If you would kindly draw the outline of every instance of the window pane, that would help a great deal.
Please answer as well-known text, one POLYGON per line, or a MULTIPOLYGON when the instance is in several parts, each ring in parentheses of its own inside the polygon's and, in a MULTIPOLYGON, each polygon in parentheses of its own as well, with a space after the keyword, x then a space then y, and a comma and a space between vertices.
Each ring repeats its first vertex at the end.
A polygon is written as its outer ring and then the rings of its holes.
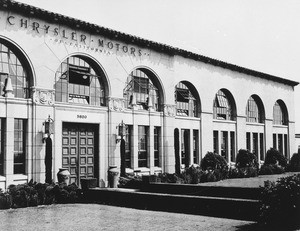
POLYGON ((14 96, 14 97, 19 98, 28 98, 29 96, 29 85, 27 75, 25 70, 21 64, 20 60, 19 59, 10 48, 6 47, 4 44, 0 44, 0 72, 2 72, 0 82, 2 83, 0 89, 0 95, 4 94, 3 88, 4 86, 5 80, 9 74, 11 78, 12 85, 14 96))
POLYGON ((26 143, 25 142, 25 133, 26 135, 25 125, 26 121, 21 119, 15 119, 14 122, 14 147, 14 174, 25 174, 25 155, 26 157, 25 147, 26 143))
POLYGON ((147 143, 148 137, 148 127, 144 126, 138 126, 138 167, 147 167, 148 165, 148 147, 147 143))
POLYGON ((56 79, 55 88, 56 92, 55 96, 55 100, 59 102, 66 102, 78 104, 86 104, 100 106, 105 106, 105 93, 101 94, 104 90, 104 84, 100 82, 101 78, 99 75, 95 75, 95 70, 86 62, 78 57, 70 57, 63 62, 58 69, 56 73, 56 79))

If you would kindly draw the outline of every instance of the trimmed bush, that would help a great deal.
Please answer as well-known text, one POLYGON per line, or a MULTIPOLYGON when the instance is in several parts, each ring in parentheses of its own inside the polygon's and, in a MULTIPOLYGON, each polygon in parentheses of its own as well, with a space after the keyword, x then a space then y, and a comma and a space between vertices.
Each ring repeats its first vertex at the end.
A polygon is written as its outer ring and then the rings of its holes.
POLYGON ((0 209, 7 209, 11 208, 12 204, 12 198, 10 194, 6 192, 3 192, 1 188, 0 190, 0 209))
POLYGON ((132 188, 137 189, 141 187, 142 185, 142 177, 140 176, 136 176, 128 174, 127 173, 124 177, 120 177, 119 180, 119 182, 118 187, 123 188, 132 188))
POLYGON ((283 227, 285 231, 290 228, 300 228, 300 221, 299 217, 300 211, 300 174, 277 179, 277 182, 266 181, 262 191, 260 203, 261 203, 260 210, 260 218, 259 222, 264 225, 273 227, 274 228, 283 227))
POLYGON ((237 168, 254 167, 258 167, 258 163, 257 158, 254 154, 245 149, 240 149, 237 154, 236 161, 236 166, 237 168))
POLYGON ((217 154, 210 152, 208 152, 201 161, 201 162, 200 166, 203 171, 203 173, 201 177, 201 182, 212 182, 222 180, 228 178, 229 169, 228 168, 227 162, 224 157, 221 156, 217 154))
POLYGON ((223 169, 227 168, 227 162, 224 157, 215 153, 209 152, 207 152, 207 153, 201 161, 201 163, 200 165, 202 170, 208 170, 223 169))
POLYGON ((55 203, 72 203, 81 202, 84 200, 84 196, 82 190, 74 183, 70 185, 62 184, 44 184, 33 182, 32 179, 29 183, 25 184, 13 185, 9 185, 6 193, 0 190, 0 209, 17 208, 27 207, 30 206, 47 205, 55 203))
POLYGON ((243 178, 256 177, 258 174, 258 164, 257 157, 252 153, 245 149, 240 149, 237 154, 235 167, 231 167, 229 171, 229 178, 243 178))
POLYGON ((200 183, 200 180, 203 173, 200 167, 196 167, 192 165, 191 167, 185 169, 181 175, 181 179, 182 178, 184 183, 187 184, 196 184, 200 183))
POLYGON ((281 154, 280 155, 279 151, 273 148, 271 148, 267 151, 265 160, 264 165, 276 164, 282 166, 282 167, 286 167, 287 165, 287 161, 285 157, 281 154))
POLYGON ((241 168, 230 168, 229 173, 229 178, 245 178, 254 177, 258 176, 258 168, 256 167, 243 167, 241 168))
POLYGON ((290 161, 290 163, 288 169, 289 171, 296 172, 300 172, 300 153, 298 152, 299 153, 294 153, 290 161))
POLYGON ((281 166, 276 164, 274 164, 264 165, 266 164, 262 165, 259 171, 259 175, 266 175, 281 174, 285 172, 285 168, 281 166))

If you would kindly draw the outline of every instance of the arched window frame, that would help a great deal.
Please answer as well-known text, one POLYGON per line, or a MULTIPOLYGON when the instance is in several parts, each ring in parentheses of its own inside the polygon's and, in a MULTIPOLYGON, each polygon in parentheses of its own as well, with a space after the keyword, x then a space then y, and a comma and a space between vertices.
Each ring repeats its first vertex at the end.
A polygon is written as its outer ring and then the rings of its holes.
POLYGON ((274 105, 273 108, 273 124, 280 125, 288 125, 288 120, 287 111, 283 103, 278 100, 277 100, 274 105))
POLYGON ((0 96, 4 96, 5 92, 5 88, 7 81, 8 77, 10 78, 13 90, 13 94, 15 98, 30 98, 30 88, 31 84, 30 80, 29 75, 30 70, 24 62, 23 58, 20 51, 12 45, 7 42, 3 43, 1 39, 0 42, 0 96))
POLYGON ((264 123, 264 111, 263 107, 259 101, 255 96, 250 96, 247 102, 246 111, 246 120, 247 122, 256 123, 264 123))
POLYGON ((61 64, 56 73, 55 92, 55 98, 56 102, 62 102, 78 104, 82 104, 96 106, 106 106, 106 91, 104 82, 102 81, 103 77, 103 73, 99 70, 94 67, 89 60, 80 56, 71 56, 64 60, 61 64))
POLYGON ((232 97, 227 93, 223 91, 225 90, 220 89, 216 94, 213 104, 213 117, 214 119, 223 120, 230 120, 234 121, 236 116, 235 117, 235 112, 234 103, 232 97))
POLYGON ((148 110, 152 109, 155 111, 160 111, 161 107, 161 99, 159 89, 159 87, 153 83, 152 79, 149 73, 141 69, 136 69, 131 72, 127 78, 126 86, 123 90, 123 95, 125 99, 125 107, 129 108, 136 107, 141 110, 148 110))
POLYGON ((179 116, 198 117, 199 117, 199 109, 200 105, 199 100, 196 93, 188 86, 183 82, 179 82, 175 87, 175 95, 176 111, 176 115, 179 116))

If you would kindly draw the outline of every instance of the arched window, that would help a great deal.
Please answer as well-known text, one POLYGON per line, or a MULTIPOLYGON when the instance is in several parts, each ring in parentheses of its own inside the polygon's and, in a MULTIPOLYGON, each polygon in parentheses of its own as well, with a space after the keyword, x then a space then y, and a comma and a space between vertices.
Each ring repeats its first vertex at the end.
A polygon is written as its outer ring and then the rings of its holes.
POLYGON ((187 85, 182 82, 180 82, 176 85, 175 90, 175 99, 177 111, 176 110, 176 115, 182 116, 199 117, 199 104, 197 101, 197 97, 195 92, 190 90, 187 85))
POLYGON ((29 98, 30 96, 29 88, 30 86, 28 75, 28 73, 25 68, 20 57, 15 52, 16 49, 13 49, 13 47, 5 45, 6 44, 1 43, 1 39, 0 42, 0 94, 2 97, 5 93, 6 78, 10 77, 12 85, 14 97, 17 98, 29 98))
POLYGON ((213 117, 214 119, 227 120, 235 120, 235 111, 232 97, 230 97, 229 93, 226 92, 222 90, 219 90, 216 95, 214 100, 213 107, 213 117))
POLYGON ((82 104, 100 106, 105 106, 106 102, 105 97, 105 90, 103 81, 102 81, 104 77, 100 70, 95 69, 87 60, 77 56, 67 58, 65 61, 63 61, 56 73, 55 94, 55 100, 58 102, 64 102, 82 104))
POLYGON ((285 106, 284 103, 278 100, 277 100, 273 107, 273 124, 282 125, 286 125, 288 124, 288 120, 287 111, 285 106))
POLYGON ((127 108, 135 106, 142 110, 154 109, 156 111, 160 110, 161 99, 160 99, 158 86, 154 84, 151 77, 151 73, 140 69, 133 70, 127 79, 126 86, 123 91, 123 95, 125 99, 125 104, 127 108))
POLYGON ((246 111, 247 118, 246 121, 248 122, 259 123, 263 123, 264 121, 264 112, 262 104, 259 100, 259 99, 254 96, 250 96, 250 98, 248 99, 246 111))

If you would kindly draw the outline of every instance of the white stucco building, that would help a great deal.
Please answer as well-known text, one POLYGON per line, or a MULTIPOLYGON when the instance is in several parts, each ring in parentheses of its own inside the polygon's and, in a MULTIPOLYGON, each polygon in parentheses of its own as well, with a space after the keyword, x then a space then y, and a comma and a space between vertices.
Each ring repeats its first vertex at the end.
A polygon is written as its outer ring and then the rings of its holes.
POLYGON ((120 166, 121 161, 120 146, 125 145, 124 163, 128 172, 136 171, 142 174, 151 174, 159 172, 175 172, 175 166, 183 167, 200 161, 207 151, 213 151, 222 155, 230 162, 234 162, 238 149, 246 148, 253 152, 263 161, 267 150, 272 146, 288 157, 295 152, 294 106, 293 95, 297 82, 237 66, 187 51, 104 28, 99 26, 8 0, 0 0, 0 109, 1 141, 0 164, 0 188, 5 188, 10 184, 22 183, 33 179, 40 182, 45 182, 45 159, 50 158, 50 176, 55 180, 59 168, 68 168, 71 174, 71 182, 79 183, 81 178, 96 177, 100 185, 107 182, 107 171, 110 165, 120 166), (122 120, 124 124, 123 134, 118 133, 122 120), (49 119, 50 129, 45 132, 49 119), (47 134, 52 134, 46 142, 47 134))

